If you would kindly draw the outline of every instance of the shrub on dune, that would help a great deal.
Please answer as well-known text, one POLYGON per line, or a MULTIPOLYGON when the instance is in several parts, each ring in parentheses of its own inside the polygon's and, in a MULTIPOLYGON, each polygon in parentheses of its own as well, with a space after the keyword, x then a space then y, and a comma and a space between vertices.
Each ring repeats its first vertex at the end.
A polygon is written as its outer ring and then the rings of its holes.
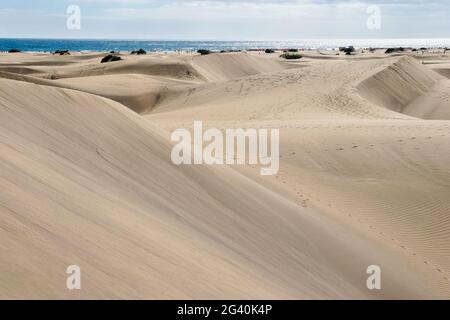
POLYGON ((275 50, 271 49, 266 49, 265 52, 266 53, 268 54, 275 53, 275 50))
POLYGON ((350 55, 356 51, 354 47, 355 46, 350 46, 346 47, 339 47, 339 51, 342 52, 343 52, 348 55, 350 55))
POLYGON ((206 55, 212 53, 210 50, 204 49, 200 49, 196 51, 198 52, 197 53, 201 54, 202 55, 206 55))
POLYGON ((101 61, 101 63, 104 63, 117 61, 121 61, 123 59, 119 56, 113 55, 108 55, 104 57, 101 61))
POLYGON ((355 48, 353 46, 349 46, 349 47, 344 48, 343 52, 347 55, 350 55, 355 52, 355 48))
POLYGON ((144 50, 142 49, 137 50, 131 51, 131 54, 136 55, 144 55, 148 53, 144 50))
MULTIPOLYGON (((221 50, 220 53, 237 53, 242 52, 241 50, 231 49, 227 49, 229 50, 221 50)), ((208 52, 211 53, 213 52, 208 52)), ((204 53, 207 54, 209 53, 204 53)), ((206 51, 208 51, 207 49, 206 51)))
POLYGON ((69 50, 57 50, 52 54, 57 55, 70 55, 70 54, 69 50))

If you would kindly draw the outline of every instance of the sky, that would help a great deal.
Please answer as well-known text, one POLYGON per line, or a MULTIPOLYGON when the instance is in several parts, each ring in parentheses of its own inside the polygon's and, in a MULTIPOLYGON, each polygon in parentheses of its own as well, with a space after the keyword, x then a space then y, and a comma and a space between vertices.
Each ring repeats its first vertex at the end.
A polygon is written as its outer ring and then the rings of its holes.
POLYGON ((355 38, 450 38, 450 0, 269 0, 64 0, 0 0, 0 38, 55 38, 106 39, 156 39, 179 40, 275 40, 355 38), (68 9, 78 9, 68 13, 68 9), (79 18, 76 14, 79 8, 79 18))

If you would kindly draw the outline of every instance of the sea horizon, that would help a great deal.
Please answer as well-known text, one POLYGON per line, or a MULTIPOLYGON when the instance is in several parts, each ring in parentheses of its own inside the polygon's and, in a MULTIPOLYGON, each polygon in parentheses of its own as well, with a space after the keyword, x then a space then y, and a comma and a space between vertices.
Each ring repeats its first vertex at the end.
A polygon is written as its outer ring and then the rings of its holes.
POLYGON ((200 49, 217 50, 241 50, 264 49, 268 48, 277 49, 297 48, 298 49, 333 49, 344 46, 353 46, 356 48, 387 48, 392 47, 419 48, 423 47, 430 48, 441 48, 450 47, 450 38, 372 38, 324 39, 272 40, 175 40, 168 39, 164 40, 122 39, 83 39, 31 38, 0 38, 0 51, 3 52, 13 49, 18 49, 24 52, 52 52, 58 50, 65 50, 85 52, 106 51, 129 51, 139 49, 143 49, 149 51, 195 51, 200 49))

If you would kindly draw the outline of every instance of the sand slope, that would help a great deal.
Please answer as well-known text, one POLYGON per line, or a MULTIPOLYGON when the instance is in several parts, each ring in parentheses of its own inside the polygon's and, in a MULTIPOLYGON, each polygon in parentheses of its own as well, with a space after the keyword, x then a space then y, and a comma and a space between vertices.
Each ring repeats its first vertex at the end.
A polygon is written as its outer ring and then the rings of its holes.
POLYGON ((393 282, 384 297, 408 296, 417 297, 428 293, 413 275, 392 253, 353 235, 345 233, 345 229, 326 219, 312 216, 292 203, 226 168, 211 170, 207 168, 176 168, 168 159, 169 145, 140 118, 123 107, 112 102, 81 93, 2 80, 0 84, 1 99, 1 195, 2 239, 0 270, 1 298, 107 297, 112 298, 201 298, 224 297, 261 298, 310 298, 371 296, 364 288, 364 266, 376 255, 392 273, 385 275, 393 282), (71 293, 64 288, 64 267, 70 264, 80 264, 85 275, 84 288, 80 293, 71 293))
POLYGON ((444 78, 436 72, 413 59, 409 57, 403 57, 397 62, 391 65, 363 81, 358 87, 359 92, 365 97, 376 104, 404 114, 424 119, 450 119, 449 89, 450 81, 444 78))
MULTIPOLYGON (((196 55, 128 57, 126 61, 98 67, 98 56, 74 57, 21 56, 14 68, 5 67, 0 83, 0 298, 292 298, 448 298, 450 263, 448 201, 450 166, 448 162, 450 125, 447 121, 419 120, 398 108, 414 110, 425 117, 446 117, 444 104, 420 106, 418 101, 448 94, 445 78, 410 58, 398 57, 370 59, 306 59, 294 69, 275 57, 242 53, 200 57, 196 55), (277 176, 260 177, 257 168, 246 166, 235 167, 174 166, 170 160, 169 130, 180 127, 192 127, 192 120, 203 120, 208 127, 281 128, 281 167, 277 176), (65 287, 65 267, 79 264, 83 273, 83 290, 69 292, 65 287), (383 283, 380 292, 366 289, 366 267, 373 264, 381 265, 383 283), (42 74, 17 75, 17 67, 38 69, 42 74), (63 58, 68 60, 65 66, 45 62, 63 58)), ((10 56, 0 59, 5 66, 10 56)))

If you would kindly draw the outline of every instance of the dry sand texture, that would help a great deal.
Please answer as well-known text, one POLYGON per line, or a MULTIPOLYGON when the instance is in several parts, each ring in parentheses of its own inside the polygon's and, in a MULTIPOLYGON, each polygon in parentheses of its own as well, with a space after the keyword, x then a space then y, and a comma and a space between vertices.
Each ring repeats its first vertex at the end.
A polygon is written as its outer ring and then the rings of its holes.
POLYGON ((100 64, 101 53, 64 56, 20 54, 0 54, 0 273, 0 298, 139 298, 270 298, 279 299, 322 298, 450 298, 450 56, 385 56, 379 53, 347 57, 308 53, 301 61, 284 61, 276 54, 232 53, 201 56, 194 54, 153 54, 142 56, 123 55, 124 61, 100 64), (280 172, 275 176, 262 177, 254 166, 174 166, 170 159, 170 131, 182 127, 191 128, 194 120, 202 120, 207 128, 281 128, 280 172), (65 288, 66 266, 76 264, 82 268, 83 290, 71 292, 65 288), (373 264, 382 268, 382 291, 366 289, 366 267, 373 264))

